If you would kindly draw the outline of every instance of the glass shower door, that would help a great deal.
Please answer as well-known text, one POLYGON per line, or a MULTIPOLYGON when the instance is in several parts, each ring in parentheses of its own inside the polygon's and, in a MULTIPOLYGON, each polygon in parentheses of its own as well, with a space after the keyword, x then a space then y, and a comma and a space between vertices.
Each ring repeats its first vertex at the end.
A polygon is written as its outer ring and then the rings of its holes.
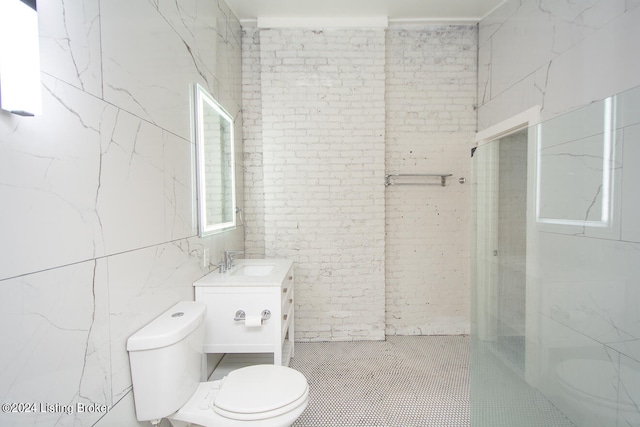
POLYGON ((472 302, 470 389, 471 427, 547 427, 560 426, 603 427, 640 426, 640 244, 640 206, 638 188, 640 181, 640 88, 634 88, 477 147, 474 157, 474 206, 471 289, 472 302))
POLYGON ((471 427, 544 427, 573 425, 533 386, 527 382, 527 357, 531 367, 535 364, 536 354, 527 354, 527 340, 535 337, 536 324, 527 325, 527 217, 531 215, 531 197, 528 187, 531 171, 528 160, 531 153, 529 139, 535 139, 535 130, 526 128, 476 148, 474 155, 474 220, 472 255, 472 313, 471 344, 471 427))

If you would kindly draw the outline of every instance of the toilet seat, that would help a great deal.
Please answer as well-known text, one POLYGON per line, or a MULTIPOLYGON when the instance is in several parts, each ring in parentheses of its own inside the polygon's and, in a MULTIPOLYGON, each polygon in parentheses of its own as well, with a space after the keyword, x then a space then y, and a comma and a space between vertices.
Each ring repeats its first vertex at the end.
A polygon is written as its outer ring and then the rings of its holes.
POLYGON ((229 373, 214 400, 213 408, 216 413, 230 419, 249 421, 270 418, 289 412, 307 401, 308 395, 308 385, 305 377, 300 373, 290 368, 276 365, 255 365, 233 371, 229 373))
POLYGON ((197 389, 184 406, 167 418, 171 421, 177 421, 209 427, 253 426, 258 427, 288 426, 300 415, 307 405, 309 392, 306 378, 301 373, 290 368, 276 365, 255 365, 234 370, 221 380, 200 383, 197 389))

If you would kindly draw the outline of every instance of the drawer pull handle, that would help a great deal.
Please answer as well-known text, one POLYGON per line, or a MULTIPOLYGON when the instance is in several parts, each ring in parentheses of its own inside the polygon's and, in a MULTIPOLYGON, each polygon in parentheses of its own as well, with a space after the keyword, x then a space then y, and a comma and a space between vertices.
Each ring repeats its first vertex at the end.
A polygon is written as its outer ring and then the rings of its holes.
POLYGON ((286 320, 287 320, 288 315, 286 313, 284 316, 283 314, 283 319, 286 320))
MULTIPOLYGON (((246 314, 244 310, 237 310, 235 314, 234 321, 245 321, 246 317, 246 314)), ((270 319, 271 315, 271 314, 270 310, 266 309, 261 312, 261 320, 264 321, 270 319)))
POLYGON ((286 294, 288 290, 288 288, 283 288, 283 293, 285 293, 286 294))
POLYGON ((289 276, 288 279, 288 280, 292 281, 290 280, 293 280, 293 276, 289 276))

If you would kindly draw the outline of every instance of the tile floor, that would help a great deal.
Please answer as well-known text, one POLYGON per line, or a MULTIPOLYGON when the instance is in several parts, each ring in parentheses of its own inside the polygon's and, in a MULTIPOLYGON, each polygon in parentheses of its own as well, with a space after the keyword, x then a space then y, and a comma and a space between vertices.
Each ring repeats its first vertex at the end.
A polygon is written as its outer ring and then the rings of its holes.
POLYGON ((300 371, 307 377, 310 387, 310 404, 292 427, 432 427, 464 427, 470 425, 469 402, 469 336, 389 336, 386 341, 296 343, 295 356, 290 366, 300 371))
POLYGON ((476 427, 575 427, 572 423, 539 392, 527 385, 518 372, 519 365, 509 367, 484 348, 475 349, 472 375, 470 377, 470 340, 468 336, 389 336, 386 341, 296 343, 295 355, 290 366, 300 371, 306 376, 310 386, 310 403, 293 427, 467 427, 472 424, 476 427), (470 407, 470 378, 474 385, 470 407))
POLYGON ((470 387, 473 394, 471 401, 471 420, 473 427, 576 427, 573 423, 562 413, 538 390, 530 386, 523 380, 524 368, 524 341, 517 352, 521 360, 515 360, 513 348, 505 351, 505 345, 480 344, 476 342, 472 348, 470 387))

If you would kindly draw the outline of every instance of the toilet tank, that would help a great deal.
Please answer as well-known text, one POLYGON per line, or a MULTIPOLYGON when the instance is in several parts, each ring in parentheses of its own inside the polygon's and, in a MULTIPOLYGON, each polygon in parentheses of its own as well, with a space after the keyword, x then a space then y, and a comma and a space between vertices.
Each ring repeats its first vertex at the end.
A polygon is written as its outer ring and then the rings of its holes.
POLYGON ((203 348, 205 305, 194 301, 184 301, 178 303, 138 331, 127 340, 127 348, 129 355, 137 420, 144 421, 163 418, 173 413, 182 407, 197 388, 201 378, 203 348))

